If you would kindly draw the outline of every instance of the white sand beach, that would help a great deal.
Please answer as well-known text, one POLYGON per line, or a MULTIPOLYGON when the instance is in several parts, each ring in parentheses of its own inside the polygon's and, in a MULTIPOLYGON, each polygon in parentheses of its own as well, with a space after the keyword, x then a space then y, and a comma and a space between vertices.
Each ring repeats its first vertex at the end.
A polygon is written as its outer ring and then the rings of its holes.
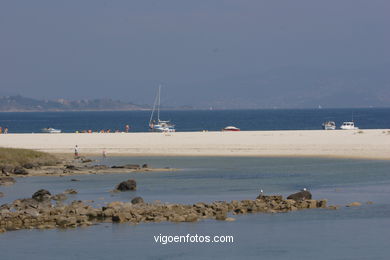
POLYGON ((353 130, 349 131, 337 130, 333 131, 315 130, 283 131, 252 131, 230 132, 179 132, 167 134, 163 133, 100 133, 84 134, 80 133, 44 134, 14 134, 0 135, 0 147, 25 148, 54 153, 72 154, 75 144, 79 146, 81 154, 90 155, 101 155, 104 148, 108 155, 172 156, 301 156, 358 158, 381 159, 390 159, 390 130, 386 129, 376 130, 353 130))

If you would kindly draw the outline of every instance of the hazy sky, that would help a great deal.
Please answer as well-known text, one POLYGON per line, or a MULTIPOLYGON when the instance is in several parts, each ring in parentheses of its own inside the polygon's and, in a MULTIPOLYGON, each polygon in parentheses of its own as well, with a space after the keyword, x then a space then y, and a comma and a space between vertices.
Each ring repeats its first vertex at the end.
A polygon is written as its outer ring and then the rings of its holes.
POLYGON ((152 103, 158 84, 163 83, 163 99, 164 104, 233 107, 303 107, 321 105, 340 106, 390 106, 390 1, 386 0, 288 0, 284 1, 272 0, 199 0, 195 1, 177 0, 138 1, 124 0, 107 1, 91 0, 68 0, 64 1, 46 0, 5 0, 0 2, 0 95, 17 93, 25 96, 37 98, 97 98, 106 97, 139 103, 152 103), (346 94, 353 97, 345 101, 346 94))

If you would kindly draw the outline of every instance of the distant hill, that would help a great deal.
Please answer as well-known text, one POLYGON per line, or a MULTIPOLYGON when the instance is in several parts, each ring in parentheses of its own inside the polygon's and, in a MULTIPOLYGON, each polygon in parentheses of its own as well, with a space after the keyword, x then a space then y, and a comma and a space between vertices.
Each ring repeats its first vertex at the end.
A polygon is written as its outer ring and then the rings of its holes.
POLYGON ((40 100, 29 98, 24 97, 19 95, 13 96, 0 96, 0 112, 17 112, 60 111, 110 111, 145 110, 150 108, 142 105, 138 105, 131 103, 126 103, 121 101, 109 99, 95 99, 91 100, 87 99, 77 100, 67 100, 63 99, 51 100, 40 100))

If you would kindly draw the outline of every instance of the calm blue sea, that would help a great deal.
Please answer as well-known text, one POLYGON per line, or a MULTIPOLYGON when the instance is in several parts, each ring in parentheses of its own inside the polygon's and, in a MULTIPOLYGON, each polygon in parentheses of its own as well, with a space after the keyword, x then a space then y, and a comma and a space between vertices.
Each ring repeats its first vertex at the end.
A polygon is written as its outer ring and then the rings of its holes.
POLYGON ((170 172, 156 172, 56 177, 41 177, 19 178, 14 186, 0 187, 0 191, 5 193, 5 197, 0 198, 0 204, 12 201, 17 198, 30 196, 35 191, 41 188, 49 189, 54 194, 72 187, 80 192, 70 200, 94 200, 93 204, 100 205, 116 200, 128 201, 137 196, 141 196, 148 202, 155 201, 189 203, 208 201, 256 198, 261 188, 268 194, 279 194, 288 195, 306 186, 312 191, 314 198, 327 198, 330 204, 342 205, 355 201, 361 201, 363 206, 352 208, 342 207, 338 210, 319 209, 277 214, 254 214, 235 216, 236 222, 226 222, 206 220, 195 223, 153 223, 136 225, 103 223, 92 227, 63 230, 22 230, 0 234, 0 259, 29 259, 33 260, 72 259, 232 259, 316 259, 320 260, 337 259, 389 259, 390 251, 390 233, 387 229, 390 225, 390 161, 332 159, 318 158, 264 158, 160 157, 113 157, 105 159, 108 164, 133 163, 146 163, 155 167, 175 167, 181 170, 170 172), (219 244, 212 243, 206 244, 189 243, 164 245, 154 242, 154 236, 165 235, 232 235, 235 243, 219 244), (110 192, 116 184, 131 177, 137 180, 138 188, 136 192, 114 193, 110 192), (80 182, 70 182, 71 178, 78 178, 80 182), (371 200, 375 204, 365 204, 371 200))
MULTIPOLYGON (((161 111, 161 119, 166 120, 172 120, 176 125, 177 131, 182 131, 219 130, 228 125, 233 125, 244 130, 282 130, 321 129, 321 124, 325 121, 330 120, 335 121, 338 127, 344 121, 354 120, 357 126, 363 129, 379 129, 390 128, 390 108, 369 108, 365 109, 292 109, 284 110, 280 109, 276 110, 234 110, 194 111, 161 111)), ((42 128, 50 127, 62 129, 65 132, 72 132, 86 130, 90 129, 95 130, 109 129, 114 130, 118 129, 122 131, 127 123, 131 126, 131 131, 138 132, 148 131, 148 123, 150 115, 150 111, 116 111, 114 112, 40 112, 18 113, 0 113, 0 126, 4 127, 8 127, 10 132, 19 133, 23 133, 40 132, 42 128)))

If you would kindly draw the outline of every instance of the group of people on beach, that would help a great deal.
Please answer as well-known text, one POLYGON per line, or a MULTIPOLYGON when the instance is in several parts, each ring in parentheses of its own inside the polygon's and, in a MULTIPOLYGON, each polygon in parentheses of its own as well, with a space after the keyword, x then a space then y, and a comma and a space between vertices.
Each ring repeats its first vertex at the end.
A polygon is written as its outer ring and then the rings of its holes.
POLYGON ((3 129, 0 125, 0 134, 8 134, 8 127, 6 127, 3 129))
MULTIPOLYGON (((79 132, 84 133, 118 133, 122 132, 118 129, 117 129, 114 131, 113 131, 110 129, 103 129, 96 131, 94 131, 90 129, 88 130, 76 131, 76 133, 81 133, 79 132)), ((128 133, 129 132, 131 128, 130 125, 126 124, 124 128, 124 132, 128 133)))

